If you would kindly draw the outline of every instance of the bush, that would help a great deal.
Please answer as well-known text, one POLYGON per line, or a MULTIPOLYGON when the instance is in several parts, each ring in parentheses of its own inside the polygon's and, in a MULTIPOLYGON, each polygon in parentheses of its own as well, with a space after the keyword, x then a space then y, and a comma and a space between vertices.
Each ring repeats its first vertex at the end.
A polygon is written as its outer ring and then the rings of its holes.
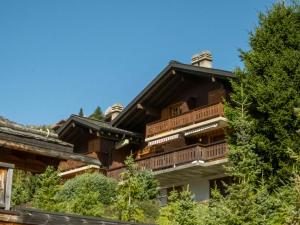
POLYGON ((91 193, 98 193, 98 201, 106 205, 111 204, 114 199, 116 195, 117 182, 112 179, 108 178, 103 175, 99 173, 87 173, 82 175, 76 176, 76 177, 65 182, 55 197, 58 202, 69 201, 79 197, 84 197, 83 193, 84 194, 91 193))
POLYGON ((55 195, 58 191, 60 187, 60 181, 61 181, 57 171, 52 167, 48 167, 44 173, 37 176, 37 185, 38 187, 33 197, 32 203, 33 207, 40 209, 49 210, 55 210, 56 204, 55 198, 54 197, 55 195))
POLYGON ((37 177, 33 175, 29 172, 25 172, 21 170, 15 170, 14 173, 13 181, 12 196, 12 204, 16 206, 25 204, 31 201, 35 192, 37 188, 37 177))

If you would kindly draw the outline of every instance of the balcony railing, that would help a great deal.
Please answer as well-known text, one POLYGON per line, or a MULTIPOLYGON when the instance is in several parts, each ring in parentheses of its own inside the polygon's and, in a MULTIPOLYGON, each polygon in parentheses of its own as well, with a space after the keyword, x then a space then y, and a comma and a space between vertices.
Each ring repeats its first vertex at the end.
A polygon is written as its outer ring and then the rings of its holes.
MULTIPOLYGON (((203 161, 205 162, 223 158, 225 157, 228 151, 228 144, 224 142, 208 146, 194 145, 186 146, 183 148, 178 149, 168 152, 161 153, 154 156, 151 156, 144 158, 136 160, 136 162, 141 169, 146 169, 150 170, 157 171, 169 168, 176 166, 185 164, 190 163, 194 161, 203 161)), ((121 172, 125 171, 125 167, 120 167, 118 168, 112 169, 107 172, 109 177, 112 177, 118 179, 121 172)))
POLYGON ((146 136, 147 138, 155 135, 160 133, 172 130, 199 122, 209 119, 224 115, 224 107, 222 103, 218 103, 218 104, 198 108, 183 114, 176 117, 165 120, 160 121, 156 121, 152 123, 146 125, 146 136))

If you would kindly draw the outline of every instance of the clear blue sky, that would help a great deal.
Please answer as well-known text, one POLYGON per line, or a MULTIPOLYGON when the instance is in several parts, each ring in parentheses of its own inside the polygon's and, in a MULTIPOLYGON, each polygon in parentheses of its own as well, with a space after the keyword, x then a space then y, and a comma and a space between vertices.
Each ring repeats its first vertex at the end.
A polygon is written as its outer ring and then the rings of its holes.
POLYGON ((234 0, 164 0, 117 0, 102 1, 98 0, 0 0, 0 115, 23 124, 51 124, 74 113, 78 113, 80 107, 83 107, 86 114, 90 114, 98 104, 104 110, 110 105, 116 102, 120 102, 126 105, 173 59, 189 64, 192 55, 206 49, 212 52, 214 60, 213 64, 215 68, 230 70, 242 65, 239 58, 238 48, 247 49, 248 43, 248 34, 257 24, 257 15, 259 11, 265 11, 275 1, 267 0, 251 0, 246 1, 234 0))

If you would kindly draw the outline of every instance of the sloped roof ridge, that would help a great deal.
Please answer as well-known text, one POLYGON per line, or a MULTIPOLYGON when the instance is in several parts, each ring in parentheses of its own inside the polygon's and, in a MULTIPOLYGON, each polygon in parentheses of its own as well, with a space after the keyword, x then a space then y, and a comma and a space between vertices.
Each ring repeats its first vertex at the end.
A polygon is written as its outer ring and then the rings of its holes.
POLYGON ((19 131, 24 132, 26 132, 38 135, 50 137, 54 138, 58 138, 57 134, 54 133, 49 130, 49 132, 44 131, 28 127, 25 126, 21 124, 15 122, 3 117, 4 116, 0 116, 0 127, 4 127, 19 131))
POLYGON ((0 116, 0 132, 4 133, 11 134, 23 137, 31 138, 48 142, 50 142, 66 146, 73 146, 70 144, 62 141, 58 139, 58 135, 53 133, 47 132, 26 127, 25 126, 9 120, 10 119, 7 119, 2 116, 0 116))

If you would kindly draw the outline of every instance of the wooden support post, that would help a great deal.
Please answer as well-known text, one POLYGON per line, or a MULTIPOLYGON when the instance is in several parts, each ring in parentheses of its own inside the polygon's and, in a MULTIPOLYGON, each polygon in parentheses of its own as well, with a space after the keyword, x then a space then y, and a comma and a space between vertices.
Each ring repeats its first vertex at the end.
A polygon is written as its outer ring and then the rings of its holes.
POLYGON ((13 172, 14 165, 13 164, 3 163, 0 162, 0 209, 1 207, 4 208, 6 210, 10 210, 11 198, 11 196, 13 172))
POLYGON ((5 199, 5 210, 10 210, 11 201, 12 189, 13 170, 12 168, 9 168, 7 172, 6 186, 5 199))

